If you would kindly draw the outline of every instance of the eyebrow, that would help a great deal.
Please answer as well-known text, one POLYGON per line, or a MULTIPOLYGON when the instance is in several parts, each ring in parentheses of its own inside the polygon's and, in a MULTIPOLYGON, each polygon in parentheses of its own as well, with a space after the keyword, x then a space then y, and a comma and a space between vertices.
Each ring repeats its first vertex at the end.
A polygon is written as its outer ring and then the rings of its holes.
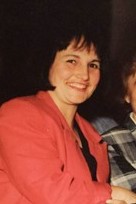
POLYGON ((97 59, 95 59, 90 62, 94 62, 101 63, 101 60, 97 59))
MULTIPOLYGON (((70 57, 81 58, 77 55, 73 54, 67 54, 63 56, 66 57, 70 57)), ((93 62, 101 63, 101 60, 99 59, 94 59, 90 61, 93 62)))
POLYGON ((74 54, 67 54, 63 56, 66 57, 74 57, 79 58, 79 56, 74 54))

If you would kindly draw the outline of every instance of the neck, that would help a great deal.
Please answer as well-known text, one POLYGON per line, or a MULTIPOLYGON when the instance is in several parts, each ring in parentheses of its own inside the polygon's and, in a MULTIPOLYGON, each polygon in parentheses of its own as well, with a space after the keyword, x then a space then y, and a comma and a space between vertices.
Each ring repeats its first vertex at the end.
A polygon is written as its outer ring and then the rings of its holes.
POLYGON ((74 110, 75 111, 71 110, 69 109, 71 108, 67 108, 68 111, 65 111, 61 109, 60 110, 65 118, 69 126, 73 129, 74 124, 74 120, 76 111, 74 110))
POLYGON ((59 100, 53 95, 55 94, 51 94, 53 93, 49 91, 50 96, 52 97, 55 103, 62 114, 70 127, 73 129, 74 120, 77 109, 77 106, 76 105, 72 105, 59 100))

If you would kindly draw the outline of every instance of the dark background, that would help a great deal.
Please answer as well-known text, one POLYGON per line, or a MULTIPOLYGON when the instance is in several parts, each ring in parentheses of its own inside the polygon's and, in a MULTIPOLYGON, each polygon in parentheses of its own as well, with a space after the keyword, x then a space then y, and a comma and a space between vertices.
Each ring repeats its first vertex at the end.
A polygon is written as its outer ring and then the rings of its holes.
POLYGON ((125 108, 127 106, 123 106, 116 101, 117 96, 120 92, 120 77, 119 73, 121 70, 120 63, 121 63, 131 56, 131 53, 136 52, 136 0, 111 0, 111 15, 110 32, 109 30, 110 36, 110 63, 108 64, 107 73, 105 72, 102 82, 91 99, 84 104, 81 108, 81 112, 86 118, 90 120, 94 120, 98 116, 110 117, 114 118, 117 122, 121 123, 125 118, 127 113, 125 108))
MULTIPOLYGON (((35 43, 39 42, 40 36, 36 36, 37 31, 39 32, 43 25, 44 24, 48 23, 49 19, 46 11, 49 10, 54 14, 54 8, 61 6, 60 11, 65 13, 65 7, 68 7, 70 1, 46 1, 50 2, 47 7, 44 0, 34 1, 27 0, 29 1, 20 0, 16 1, 10 0, 1 0, 0 5, 0 103, 17 96, 30 94, 36 91, 36 78, 38 75, 38 69, 33 66, 30 70, 29 66, 31 62, 27 60, 29 52, 34 52, 35 48, 35 43), (46 20, 43 21, 43 15, 46 20), (37 19, 35 15, 39 16, 37 19), (42 8, 45 6, 45 10, 42 8)), ((115 117, 123 114, 120 109, 114 102, 115 96, 119 87, 119 69, 118 62, 126 56, 130 49, 136 42, 136 0, 97 0, 95 1, 90 1, 87 7, 84 6, 84 13, 80 12, 82 17, 86 11, 89 12, 89 8, 95 6, 90 2, 95 2, 101 7, 101 11, 98 15, 98 17, 102 22, 104 31, 106 34, 104 40, 109 42, 109 52, 110 62, 106 72, 104 78, 93 97, 78 109, 88 120, 99 115, 109 115, 115 117)), ((47 26, 44 31, 46 35, 50 35, 47 26)), ((76 8, 76 2, 73 11, 74 12, 76 8)), ((77 4, 81 4, 79 0, 77 4)))

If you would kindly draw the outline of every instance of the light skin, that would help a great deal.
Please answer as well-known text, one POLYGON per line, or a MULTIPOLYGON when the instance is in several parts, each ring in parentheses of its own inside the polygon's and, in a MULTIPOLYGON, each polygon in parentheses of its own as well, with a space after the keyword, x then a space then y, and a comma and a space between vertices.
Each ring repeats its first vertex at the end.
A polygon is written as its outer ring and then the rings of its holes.
POLYGON ((112 190, 112 195, 111 193, 112 200, 107 200, 106 204, 136 204, 136 194, 127 189, 123 188, 124 187, 115 186, 111 186, 112 190))
POLYGON ((136 119, 136 73, 133 75, 129 76, 127 83, 128 90, 127 94, 125 98, 126 102, 131 104, 132 112, 133 110, 135 121, 136 119))
MULTIPOLYGON (((52 85, 56 87, 54 91, 48 91, 65 117, 69 125, 72 127, 73 121, 74 116, 76 111, 79 104, 82 103, 88 99, 93 93, 96 88, 100 78, 100 61, 93 45, 91 46, 89 50, 86 48, 75 49, 74 46, 75 41, 73 40, 67 48, 67 49, 57 52, 54 62, 51 67, 50 70, 49 75, 49 79, 52 85)), ((80 42, 78 46, 80 46, 80 42)))
MULTIPOLYGON (((75 49, 75 40, 72 40, 69 46, 64 50, 57 52, 53 63, 50 69, 49 74, 49 82, 56 88, 52 91, 48 91, 49 93, 64 116, 67 122, 72 129, 74 129, 73 126, 74 117, 77 110, 78 105, 90 98, 97 86, 99 82, 100 78, 100 60, 96 52, 94 45, 92 44, 89 49, 86 47, 80 47, 83 39, 81 39, 79 43, 75 49)), ((125 191, 117 187, 112 187, 112 200, 107 200, 106 204, 107 203, 116 204, 127 204, 121 198, 127 197, 131 202, 131 194, 129 195, 130 191, 125 191)), ((81 144, 80 140, 78 144, 81 144)))

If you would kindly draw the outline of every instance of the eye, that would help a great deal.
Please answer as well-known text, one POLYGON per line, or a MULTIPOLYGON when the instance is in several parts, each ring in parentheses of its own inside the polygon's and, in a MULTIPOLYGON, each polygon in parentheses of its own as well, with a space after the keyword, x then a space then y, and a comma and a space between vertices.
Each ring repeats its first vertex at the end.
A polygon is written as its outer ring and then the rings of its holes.
POLYGON ((89 65, 89 68, 98 69, 100 69, 100 64, 95 62, 91 62, 89 65))
POLYGON ((65 62, 72 64, 76 64, 76 60, 72 59, 70 59, 65 62))

